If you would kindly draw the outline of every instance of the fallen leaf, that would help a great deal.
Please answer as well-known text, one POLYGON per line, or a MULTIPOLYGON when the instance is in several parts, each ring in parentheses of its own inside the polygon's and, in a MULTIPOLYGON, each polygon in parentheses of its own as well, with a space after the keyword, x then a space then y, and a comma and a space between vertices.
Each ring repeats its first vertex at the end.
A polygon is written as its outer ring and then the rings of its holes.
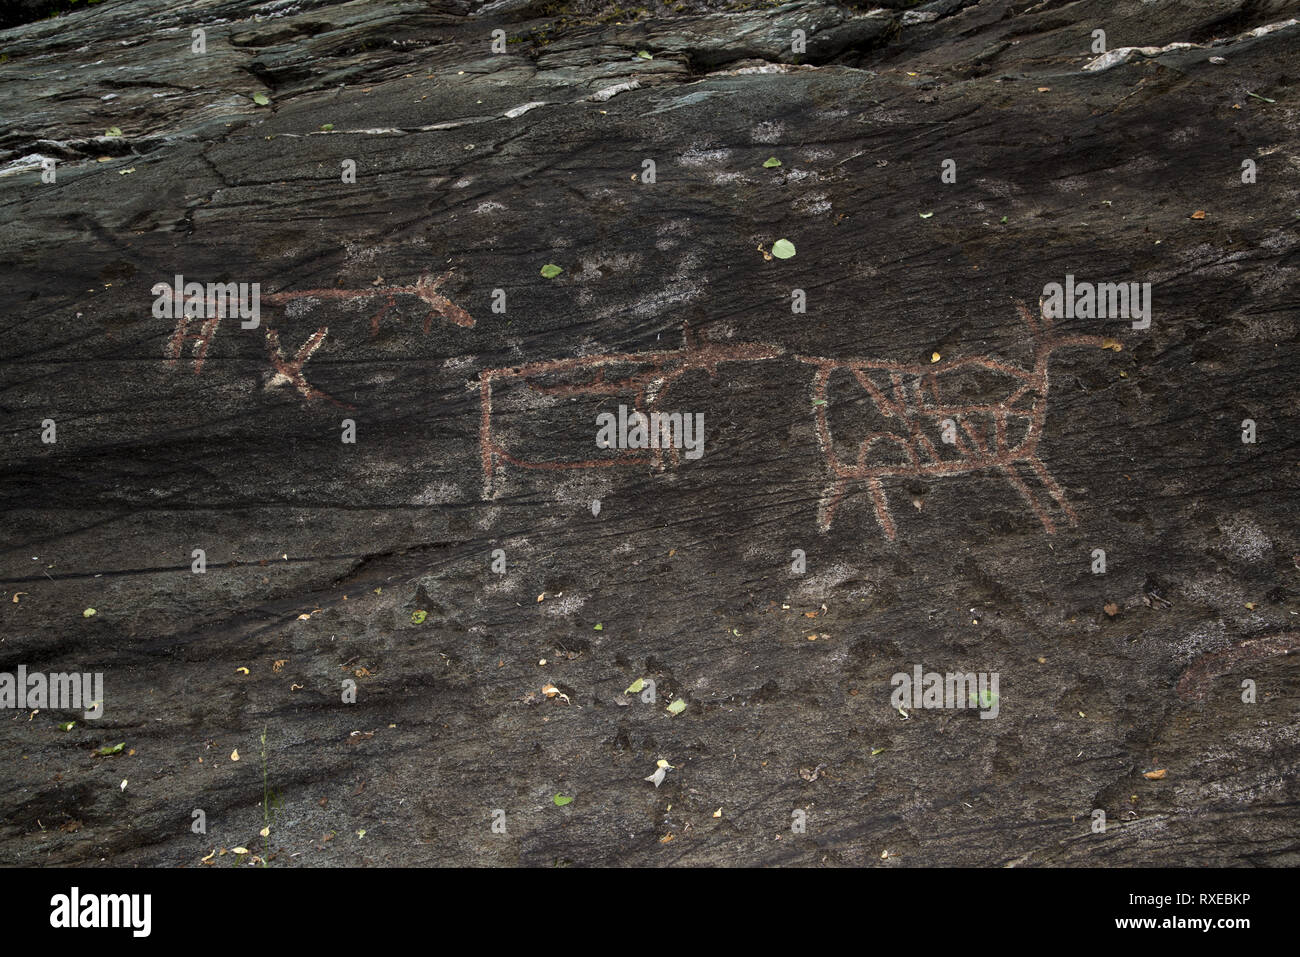
POLYGON ((97 754, 101 756, 107 756, 119 753, 124 749, 124 741, 114 746, 106 746, 97 750, 97 754))
POLYGON ((686 709, 687 705, 684 699, 678 698, 668 705, 666 709, 669 713, 675 715, 679 714, 686 709))
POLYGON ((540 273, 543 278, 551 279, 561 274, 563 271, 562 267, 552 264, 547 264, 542 267, 540 273))
POLYGON ((573 802, 574 798, 557 793, 553 798, 553 803, 558 807, 563 807, 573 802))
POLYGON ((233 761, 239 761, 240 757, 239 753, 237 749, 232 751, 230 758, 233 761))
POLYGON ((657 789, 665 778, 667 769, 663 767, 659 767, 652 775, 645 777, 644 780, 653 783, 657 789))
POLYGON ((1118 614, 1119 610, 1120 610, 1118 605, 1114 603, 1107 603, 1103 609, 1107 615, 1113 617, 1118 614))
POLYGON ((796 253, 795 247, 793 243, 786 239, 778 239, 772 246, 771 255, 779 259, 786 259, 794 257, 796 253))
POLYGON ((638 678, 625 690, 624 694, 634 694, 640 692, 645 686, 644 679, 638 678))
POLYGON ((83 617, 88 618, 93 616, 97 614, 96 609, 92 608, 86 608, 83 612, 83 617))
POLYGON ((1159 780, 1164 778, 1167 773, 1167 769, 1160 769, 1151 771, 1144 772, 1144 777, 1150 780, 1159 780))
POLYGON ((427 619, 427 612, 421 609, 412 612, 411 619, 414 624, 421 624, 427 619))
POLYGON ((237 673, 241 673, 246 676, 250 674, 249 668, 245 667, 240 667, 236 669, 237 673))
POLYGON ((771 157, 762 164, 764 168, 774 168, 782 166, 782 161, 775 157, 771 157))
POLYGON ((712 815, 713 818, 722 818, 722 809, 720 806, 712 815))
POLYGON ((1198 210, 1191 214, 1191 218, 1197 220, 1203 220, 1206 216, 1206 212, 1203 210, 1198 210))

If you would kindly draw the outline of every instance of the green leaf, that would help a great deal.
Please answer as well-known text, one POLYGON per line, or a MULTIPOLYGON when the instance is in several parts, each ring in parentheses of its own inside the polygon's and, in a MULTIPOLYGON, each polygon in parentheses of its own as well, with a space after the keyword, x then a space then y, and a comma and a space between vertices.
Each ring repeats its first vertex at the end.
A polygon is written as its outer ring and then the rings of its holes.
POLYGON ((971 706, 976 706, 987 709, 992 707, 999 697, 988 689, 983 689, 977 694, 974 692, 969 692, 968 699, 971 706))
POLYGON ((1001 219, 1000 222, 1002 224, 1006 224, 1008 219, 1008 217, 1004 215, 1001 219))
POLYGON ((774 243, 771 251, 773 256, 779 259, 787 259, 796 255, 795 245, 786 239, 779 239, 774 243))
POLYGON ((424 610, 417 610, 412 612, 411 619, 414 624, 423 624, 427 617, 427 612, 424 610))
POLYGON ((75 721, 67 721, 69 722, 60 723, 58 726, 61 731, 67 732, 72 730, 76 723, 75 721))
POLYGON ((553 798, 553 803, 558 807, 563 807, 573 802, 574 798, 572 797, 562 795, 557 793, 553 798))
POLYGON ((597 623, 593 628, 593 630, 598 631, 603 631, 603 623, 597 623))
POLYGON ((563 272, 562 268, 553 264, 547 264, 542 267, 540 273, 543 278, 551 279, 559 275, 563 272))
POLYGON ((1267 103, 1271 104, 1277 102, 1274 100, 1252 92, 1248 92, 1249 96, 1259 99, 1267 103))
POLYGON ((634 694, 640 692, 645 686, 644 679, 638 678, 625 690, 624 694, 634 694))
POLYGON ((775 157, 771 157, 762 164, 764 168, 774 168, 782 166, 782 161, 775 157))
POLYGON ((328 132, 334 130, 334 125, 331 123, 325 123, 320 126, 321 131, 328 132))
POLYGON ((652 55, 648 51, 642 50, 637 53, 638 58, 647 60, 652 59, 652 55))
POLYGON ((252 98, 256 105, 265 106, 270 105, 270 99, 264 92, 256 92, 252 98))
POLYGON ((812 400, 812 405, 826 405, 828 400, 823 399, 816 399, 812 400))
POLYGON ((93 616, 97 614, 96 609, 92 608, 86 608, 83 612, 83 617, 88 618, 93 616))
POLYGON ((934 215, 932 211, 928 213, 920 213, 920 218, 925 219, 931 218, 934 215))
POLYGON ((124 749, 124 741, 115 746, 108 746, 98 749, 96 753, 101 756, 107 756, 119 753, 124 749))
POLYGON ((678 698, 668 705, 666 709, 669 713, 676 715, 679 714, 686 709, 687 705, 684 699, 678 698))
POLYGON ((883 748, 876 748, 871 750, 871 756, 877 755, 881 753, 886 749, 883 748))
POLYGON ((120 137, 123 135, 121 129, 115 126, 110 128, 103 134, 107 137, 120 137))

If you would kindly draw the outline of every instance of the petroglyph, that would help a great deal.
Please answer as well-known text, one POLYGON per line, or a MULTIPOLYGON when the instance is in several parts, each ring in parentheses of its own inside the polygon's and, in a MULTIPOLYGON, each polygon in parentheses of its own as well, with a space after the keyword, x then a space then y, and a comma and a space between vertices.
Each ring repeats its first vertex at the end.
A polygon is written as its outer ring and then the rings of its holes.
POLYGON ((436 291, 450 278, 450 270, 433 280, 426 270, 414 285, 379 287, 360 289, 319 289, 274 293, 264 297, 268 302, 283 303, 301 299, 358 300, 384 296, 384 306, 370 318, 372 336, 378 333, 382 317, 396 305, 396 297, 400 295, 416 296, 430 308, 423 327, 424 334, 430 333, 434 317, 442 318, 459 326, 469 328, 475 326, 475 320, 463 309, 436 291))
POLYGON ((346 408, 353 408, 336 400, 310 385, 305 379, 301 369, 323 342, 328 332, 328 327, 321 326, 297 352, 292 361, 285 359, 277 331, 268 329, 266 334, 270 360, 275 372, 265 386, 269 389, 285 384, 293 384, 307 400, 322 398, 346 408))
POLYGON ((493 429, 493 384, 519 383, 535 395, 569 397, 631 394, 634 409, 647 417, 662 407, 665 396, 673 383, 688 372, 701 369, 716 378, 718 365, 723 362, 771 360, 784 353, 783 347, 766 343, 700 344, 688 328, 684 328, 685 347, 675 350, 593 356, 535 362, 524 365, 484 370, 477 381, 481 399, 480 443, 483 477, 483 499, 494 498, 496 473, 503 464, 534 470, 588 469, 646 465, 663 470, 665 447, 673 466, 679 463, 680 450, 671 445, 643 450, 619 450, 613 455, 599 458, 535 461, 511 453, 493 429), (538 380, 559 378, 572 373, 593 375, 583 382, 545 384, 538 380), (621 378, 606 378, 606 372, 619 365, 638 367, 621 378))
MULTIPOLYGON (((1087 346, 1120 350, 1119 342, 1096 336, 1056 336, 1042 298, 1037 319, 1021 302, 1015 303, 1035 343, 1032 369, 980 355, 919 365, 869 358, 793 357, 815 369, 811 387, 818 445, 831 478, 818 507, 818 528, 827 532, 853 483, 864 483, 871 494, 876 518, 886 538, 894 541, 898 532, 885 494, 884 479, 899 477, 950 476, 995 470, 1011 484, 1050 535, 1057 527, 1049 511, 1053 502, 1071 525, 1078 516, 1037 453, 1047 410, 1049 357, 1059 348, 1087 346), (888 428, 869 431, 850 454, 841 454, 832 435, 829 398, 837 372, 836 386, 859 387, 888 428), (999 381, 982 389, 999 397, 971 402, 958 402, 953 393, 974 376, 999 381), (1025 480, 1032 476, 1042 488, 1035 492, 1025 480)), ((585 356, 482 370, 475 384, 480 394, 480 448, 483 499, 496 498, 498 477, 506 465, 531 470, 571 470, 648 466, 658 471, 680 464, 681 450, 675 443, 654 443, 648 448, 620 448, 602 456, 546 457, 512 451, 494 421, 494 388, 522 386, 526 407, 566 398, 630 395, 632 409, 650 422, 660 411, 673 384, 686 373, 700 369, 715 378, 721 362, 768 361, 784 354, 784 347, 768 343, 700 343, 686 326, 681 349, 585 356)), ((450 277, 448 272, 434 279, 426 271, 414 285, 347 289, 319 289, 274 293, 262 297, 273 305, 309 299, 356 300, 383 296, 384 304, 370 319, 372 337, 400 295, 413 295, 429 306, 424 332, 438 316, 466 329, 475 325, 469 314, 436 291, 450 277)), ((274 328, 265 330, 272 373, 265 388, 291 385, 308 401, 320 399, 351 409, 309 383, 302 369, 328 337, 328 326, 320 326, 289 359, 274 328)), ((171 366, 182 360, 185 342, 194 342, 194 372, 201 372, 222 315, 219 309, 194 334, 189 331, 193 317, 181 315, 167 349, 171 366)))
POLYGON ((812 388, 818 442, 832 479, 819 504, 818 527, 827 532, 851 482, 865 482, 872 496, 877 521, 888 540, 895 540, 896 531, 882 480, 893 477, 948 476, 994 470, 1001 473, 1025 500, 1050 535, 1056 529, 1044 502, 1032 492, 1017 469, 1022 466, 1032 472, 1072 525, 1078 516, 1036 452, 1045 420, 1049 386, 1048 361, 1055 350, 1076 345, 1120 350, 1119 342, 1095 336, 1054 337, 1040 299, 1041 319, 1035 319, 1022 302, 1015 303, 1036 344, 1032 370, 985 357, 970 357, 925 364, 907 364, 875 359, 839 359, 799 356, 795 359, 816 367, 812 388), (833 373, 844 371, 866 392, 877 413, 904 433, 875 431, 861 441, 851 462, 837 456, 828 418, 828 389, 833 373), (1011 389, 1005 397, 993 402, 960 403, 944 400, 940 380, 974 372, 1009 378, 1011 389), (873 452, 892 444, 900 455, 897 461, 872 460, 873 452))
MULTIPOLYGON (((361 300, 384 296, 384 304, 370 319, 370 332, 372 337, 378 334, 382 318, 395 307, 399 295, 415 296, 429 307, 423 328, 424 335, 430 333, 434 318, 442 318, 460 327, 473 328, 475 321, 469 313, 437 291, 450 276, 449 271, 434 279, 426 270, 414 284, 402 286, 381 286, 359 289, 317 289, 271 293, 260 298, 267 303, 278 304, 311 299, 361 300)), ((194 373, 201 373, 213 340, 225 315, 232 314, 228 302, 208 292, 203 301, 202 322, 197 333, 189 331, 191 324, 197 317, 188 315, 184 298, 161 284, 156 289, 161 297, 181 309, 165 352, 169 366, 175 367, 184 357, 185 342, 193 342, 192 354, 194 373)), ((308 383, 302 370, 305 364, 323 343, 328 333, 328 326, 321 325, 291 359, 286 358, 277 331, 267 324, 266 335, 270 363, 274 371, 266 386, 267 390, 290 383, 307 400, 323 399, 345 408, 353 407, 340 402, 308 383)))

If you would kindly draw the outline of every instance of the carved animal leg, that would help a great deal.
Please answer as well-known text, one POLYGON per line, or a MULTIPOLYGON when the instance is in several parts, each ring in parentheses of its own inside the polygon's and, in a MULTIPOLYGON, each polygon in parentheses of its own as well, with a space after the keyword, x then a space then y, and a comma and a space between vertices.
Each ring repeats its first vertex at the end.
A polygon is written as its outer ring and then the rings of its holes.
POLYGON ((310 385, 307 381, 302 370, 304 365, 325 340, 328 331, 327 327, 321 326, 299 349, 292 360, 286 359, 276 330, 268 329, 266 334, 270 359, 274 372, 266 386, 267 390, 285 384, 292 384, 308 400, 323 398, 332 403, 343 408, 350 409, 354 407, 339 401, 310 385))
POLYGON ((489 379, 483 377, 480 382, 480 452, 483 475, 482 498, 486 500, 494 496, 494 481, 496 465, 491 423, 492 405, 491 383, 489 379))
POLYGON ((1037 476, 1052 497, 1065 513, 1069 520, 1071 525, 1077 525, 1077 515, 1066 498, 1063 491, 1051 476, 1042 463, 1036 457, 1028 460, 1037 476))
POLYGON ((824 532, 829 531, 832 523, 835 511, 844 495, 847 485, 847 479, 837 477, 825 491, 819 504, 818 519, 818 528, 824 532))
POLYGON ((1016 489, 1030 506, 1043 525, 1048 534, 1055 534, 1055 527, 1047 512, 1015 470, 1014 464, 1002 465, 1002 469, 1008 480, 1016 489))
POLYGON ((896 537, 896 532, 882 484, 879 478, 874 477, 869 480, 869 486, 872 492, 877 519, 886 536, 890 541, 894 541, 896 537))

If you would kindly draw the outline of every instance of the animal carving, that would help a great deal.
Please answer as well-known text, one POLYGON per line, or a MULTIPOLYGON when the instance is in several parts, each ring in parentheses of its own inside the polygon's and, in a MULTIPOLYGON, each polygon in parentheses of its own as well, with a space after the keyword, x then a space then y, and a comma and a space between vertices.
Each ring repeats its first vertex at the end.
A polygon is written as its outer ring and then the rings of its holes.
POLYGON ((1022 303, 1015 303, 1035 343, 1033 365, 1028 369, 987 357, 968 357, 923 364, 908 364, 876 359, 836 359, 795 356, 815 368, 812 391, 818 441, 831 477, 820 504, 818 518, 820 529, 829 531, 836 512, 852 483, 865 483, 872 496, 876 518, 886 538, 895 540, 896 528, 885 493, 884 480, 897 477, 948 476, 992 470, 1001 474, 1026 501, 1049 534, 1056 531, 1045 500, 1024 481, 1030 472, 1072 525, 1078 521, 1075 511, 1040 459, 1038 449, 1047 410, 1050 356, 1060 348, 1085 346, 1121 350, 1119 342, 1096 336, 1056 336, 1039 300, 1041 318, 1036 319, 1022 303), (863 392, 892 431, 870 431, 847 460, 839 455, 831 434, 828 397, 832 374, 845 371, 863 392), (957 376, 967 382, 980 377, 1002 387, 1002 396, 993 401, 957 402, 946 388, 957 376))
MULTIPOLYGON (((720 362, 771 360, 784 352, 780 346, 760 343, 699 343, 688 328, 684 330, 685 347, 673 350, 590 356, 536 362, 518 366, 483 370, 479 375, 480 405, 480 449, 483 477, 483 498, 492 498, 498 469, 505 465, 538 470, 577 469, 646 465, 662 470, 665 449, 621 450, 610 456, 576 460, 535 460, 512 453, 493 427, 493 385, 522 385, 533 394, 559 397, 631 395, 635 411, 647 417, 660 409, 671 386, 686 373, 700 369, 715 377, 720 362)), ((668 445, 667 452, 674 465, 678 462, 679 450, 668 445)))

